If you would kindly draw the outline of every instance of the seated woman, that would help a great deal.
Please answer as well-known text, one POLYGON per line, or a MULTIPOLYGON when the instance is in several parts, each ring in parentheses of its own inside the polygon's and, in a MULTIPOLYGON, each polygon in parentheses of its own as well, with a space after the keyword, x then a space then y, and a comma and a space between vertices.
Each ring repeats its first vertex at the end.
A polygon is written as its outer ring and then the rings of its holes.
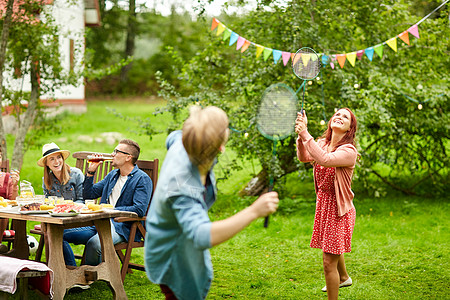
MULTIPOLYGON (((42 167, 44 167, 43 188, 45 197, 51 196, 64 197, 65 200, 72 200, 75 202, 84 203, 83 196, 83 188, 84 176, 81 170, 75 167, 71 167, 64 161, 69 157, 70 153, 68 150, 62 150, 54 143, 53 143, 43 145, 42 155, 43 157, 38 160, 37 164, 42 167)), ((70 253, 72 251, 68 242, 64 241, 63 244, 63 248, 70 249, 70 253)), ((73 265, 76 262, 72 261, 73 265)), ((68 251, 64 251, 66 254, 68 251)))
MULTIPOLYGON (((0 196, 6 199, 15 200, 18 195, 18 184, 20 177, 18 171, 14 171, 10 173, 0 172, 0 196)), ((1 244, 3 236, 3 233, 7 227, 8 223, 8 219, 0 218, 0 253, 4 253, 8 250, 6 245, 1 244)), ((1 146, 0 148, 0 163, 3 160, 1 146)))
POLYGON ((61 150, 54 142, 49 144, 45 144, 42 151, 43 157, 38 160, 37 164, 42 167, 44 167, 43 188, 43 192, 46 197, 51 196, 64 197, 65 200, 72 200, 75 202, 79 202, 84 203, 83 196, 83 188, 84 176, 80 169, 74 167, 70 167, 65 161, 71 153, 67 150, 61 150))

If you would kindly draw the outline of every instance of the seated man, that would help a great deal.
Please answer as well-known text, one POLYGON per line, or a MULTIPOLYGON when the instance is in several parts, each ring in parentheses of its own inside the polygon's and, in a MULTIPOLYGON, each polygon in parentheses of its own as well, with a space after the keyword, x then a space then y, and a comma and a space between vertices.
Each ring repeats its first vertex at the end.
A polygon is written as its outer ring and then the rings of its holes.
MULTIPOLYGON (((125 139, 121 140, 113 152, 112 166, 116 168, 109 173, 104 179, 93 185, 93 176, 100 163, 92 162, 89 166, 85 180, 83 185, 84 189, 83 194, 83 199, 94 199, 101 196, 101 203, 108 203, 113 205, 116 210, 136 212, 140 217, 145 215, 149 204, 152 192, 153 184, 149 176, 135 165, 140 153, 140 148, 138 144, 131 140, 125 139)), ((86 264, 91 265, 98 265, 101 261, 101 249, 100 240, 96 230, 95 226, 84 227, 68 229, 64 230, 64 256, 66 265, 76 266, 74 255, 69 243, 80 244, 86 244, 86 264)), ((113 242, 115 244, 126 241, 129 236, 131 224, 127 222, 119 223, 112 220, 111 230, 113 242)), ((142 239, 138 232, 136 240, 142 239)))

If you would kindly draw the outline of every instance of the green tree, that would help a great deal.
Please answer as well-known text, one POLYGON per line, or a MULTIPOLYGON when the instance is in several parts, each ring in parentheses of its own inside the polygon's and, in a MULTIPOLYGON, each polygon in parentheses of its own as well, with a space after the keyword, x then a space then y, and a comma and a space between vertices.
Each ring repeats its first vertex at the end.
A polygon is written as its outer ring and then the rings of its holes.
MULTIPOLYGON (((337 107, 349 107, 355 111, 359 121, 359 149, 362 156, 361 166, 358 170, 359 182, 381 195, 384 188, 373 180, 373 176, 408 194, 435 194, 444 192, 448 178, 448 145, 449 131, 448 100, 450 93, 448 88, 449 42, 448 9, 441 12, 438 17, 428 19, 420 25, 420 39, 411 38, 411 46, 398 41, 399 49, 396 54, 385 44, 382 59, 375 54, 372 62, 365 57, 353 67, 347 62, 342 70, 335 61, 335 70, 328 64, 322 68, 320 78, 307 88, 306 103, 310 132, 317 138, 326 128, 320 124, 324 114, 328 119, 337 107), (424 100, 433 97, 422 110, 418 110, 416 104, 408 100, 403 94, 424 100)), ((301 84, 289 67, 283 67, 281 62, 274 64, 271 56, 267 61, 255 58, 255 47, 243 53, 234 50, 235 44, 228 48, 228 41, 205 32, 204 49, 188 60, 182 58, 174 51, 173 56, 187 90, 194 91, 188 94, 179 93, 167 80, 161 80, 162 94, 169 101, 164 111, 169 111, 174 117, 174 128, 180 123, 182 109, 197 102, 203 106, 216 105, 227 111, 231 121, 231 126, 239 131, 231 136, 229 146, 235 149, 239 160, 256 158, 260 160, 262 169, 246 190, 249 194, 259 194, 268 184, 267 173, 272 172, 278 178, 298 169, 304 173, 307 166, 299 165, 295 157, 295 136, 284 140, 278 148, 278 157, 274 160, 271 154, 272 142, 262 137, 254 125, 259 102, 264 89, 276 82, 284 82, 296 90, 301 84)), ((292 1, 287 3, 275 1, 259 1, 255 11, 237 18, 219 17, 227 26, 249 40, 270 48, 292 52, 304 46, 314 48, 318 53, 333 54, 349 53, 382 43, 407 29, 422 17, 422 10, 416 14, 409 1, 351 1, 338 0, 334 1, 292 1)), ((210 22, 203 22, 205 28, 209 28, 210 22)))
MULTIPOLYGON (((52 16, 44 7, 46 1, 36 0, 22 1, 18 10, 11 19, 11 23, 7 25, 8 18, 4 20, 3 26, 9 26, 9 35, 2 35, 2 42, 7 41, 6 60, 8 64, 1 65, 12 78, 30 78, 31 91, 24 91, 22 86, 19 90, 2 82, 3 90, 3 100, 14 107, 15 116, 18 124, 11 164, 11 168, 20 169, 22 165, 23 156, 28 146, 26 140, 32 137, 28 134, 31 128, 39 130, 41 125, 45 126, 44 117, 39 100, 42 95, 52 95, 60 86, 77 84, 82 70, 67 70, 62 65, 62 59, 60 51, 59 39, 61 33, 52 16), (27 105, 22 104, 25 99, 27 105)), ((5 140, 5 131, 0 127, 0 140, 5 140)))

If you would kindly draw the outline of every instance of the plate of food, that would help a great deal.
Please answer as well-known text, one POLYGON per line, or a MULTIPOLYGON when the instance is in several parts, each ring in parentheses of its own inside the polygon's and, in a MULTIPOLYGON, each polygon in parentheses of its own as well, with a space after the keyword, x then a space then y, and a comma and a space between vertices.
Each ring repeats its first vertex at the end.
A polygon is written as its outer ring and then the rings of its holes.
POLYGON ((80 212, 64 212, 56 213, 52 211, 48 211, 49 214, 54 217, 67 217, 76 216, 80 214, 80 212))
POLYGON ((63 217, 74 216, 78 215, 83 207, 83 205, 75 203, 64 203, 60 204, 57 204, 52 210, 48 212, 51 216, 59 217, 63 217))
POLYGON ((32 202, 34 203, 25 204, 20 206, 19 213, 24 214, 44 214, 48 213, 48 211, 44 211, 40 209, 42 203, 36 202, 32 202))
POLYGON ((102 209, 105 210, 114 210, 114 206, 111 204, 101 204, 102 209))
POLYGON ((99 213, 103 212, 104 211, 103 209, 97 210, 85 209, 81 209, 80 213, 84 214, 99 213))

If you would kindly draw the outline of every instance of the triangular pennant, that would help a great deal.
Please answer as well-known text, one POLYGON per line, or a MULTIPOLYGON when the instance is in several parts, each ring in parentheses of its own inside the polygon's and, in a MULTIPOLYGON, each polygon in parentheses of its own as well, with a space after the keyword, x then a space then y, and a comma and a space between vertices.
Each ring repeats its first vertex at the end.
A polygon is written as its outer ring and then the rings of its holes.
POLYGON ((340 54, 336 55, 338 61, 341 68, 343 68, 346 60, 346 55, 344 54, 340 54))
POLYGON ((412 26, 407 30, 407 31, 417 38, 419 38, 419 33, 417 24, 416 24, 412 26))
POLYGON ((282 58, 284 66, 286 66, 288 61, 289 61, 290 57, 291 57, 291 53, 287 52, 282 52, 282 58))
POLYGON ((301 57, 302 59, 302 63, 303 61, 304 66, 308 66, 307 65, 310 60, 311 56, 311 54, 302 53, 301 57))
POLYGON ((335 67, 333 62, 330 62, 330 66, 331 66, 333 70, 335 67))
POLYGON ((281 57, 282 53, 282 51, 278 50, 273 50, 273 54, 274 62, 276 65, 277 63, 281 57))
POLYGON ((374 48, 375 54, 376 52, 381 59, 383 55, 383 44, 378 44, 380 45, 376 45, 374 48))
POLYGON ((311 61, 316 61, 318 59, 318 55, 311 55, 310 57, 311 61))
POLYGON ((215 18, 213 18, 211 27, 211 31, 213 31, 217 26, 220 22, 215 18))
POLYGON ((216 36, 218 36, 222 33, 223 33, 226 27, 221 23, 219 23, 217 29, 216 36))
POLYGON ((223 35, 223 41, 224 41, 229 38, 232 32, 231 30, 227 28, 224 32, 223 35))
POLYGON ((230 38, 229 46, 233 45, 237 40, 239 36, 239 35, 234 32, 232 32, 230 38))
POLYGON ((326 65, 328 63, 329 57, 326 55, 324 55, 321 57, 321 61, 323 65, 326 65))
POLYGON ((256 58, 258 58, 261 54, 263 52, 264 48, 263 46, 257 44, 256 47, 256 58))
POLYGON ((364 51, 369 60, 372 61, 373 57, 374 51, 373 47, 368 47, 370 48, 366 48, 364 51))
POLYGON ((238 50, 242 47, 245 42, 245 38, 244 38, 240 36, 239 36, 237 41, 236 50, 238 50))
POLYGON ((392 38, 386 41, 387 44, 396 52, 397 52, 397 38, 395 37, 393 38, 392 38))
POLYGON ((272 49, 270 48, 265 48, 263 52, 263 57, 265 62, 266 61, 272 52, 272 49))
POLYGON ((356 52, 354 52, 346 54, 346 57, 347 59, 353 67, 355 66, 356 54, 356 52))
POLYGON ((409 36, 408 31, 406 31, 402 32, 400 35, 399 33, 399 38, 403 41, 408 45, 410 45, 409 36))
POLYGON ((241 49, 241 53, 245 52, 248 48, 251 43, 250 41, 246 40, 245 40, 244 44, 241 49))
POLYGON ((358 50, 356 53, 357 58, 360 60, 361 60, 364 54, 364 50, 358 50))
POLYGON ((295 54, 291 54, 295 56, 293 58, 291 55, 291 59, 293 63, 293 65, 296 65, 301 56, 301 54, 299 53, 295 54))

